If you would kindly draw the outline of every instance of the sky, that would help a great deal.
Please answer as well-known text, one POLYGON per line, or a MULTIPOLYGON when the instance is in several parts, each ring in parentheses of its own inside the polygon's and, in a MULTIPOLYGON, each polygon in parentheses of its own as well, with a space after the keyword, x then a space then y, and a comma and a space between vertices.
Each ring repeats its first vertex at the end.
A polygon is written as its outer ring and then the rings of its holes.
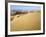
POLYGON ((12 10, 40 10, 42 8, 39 6, 28 6, 16 5, 11 5, 10 8, 12 10))

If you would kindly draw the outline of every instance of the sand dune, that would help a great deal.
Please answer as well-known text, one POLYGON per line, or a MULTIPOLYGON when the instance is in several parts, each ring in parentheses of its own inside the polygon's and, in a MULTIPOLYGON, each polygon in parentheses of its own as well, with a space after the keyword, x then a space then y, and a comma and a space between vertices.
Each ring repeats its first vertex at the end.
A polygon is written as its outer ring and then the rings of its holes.
POLYGON ((11 31, 27 31, 36 30, 40 30, 40 26, 41 26, 40 22, 41 16, 40 15, 42 14, 35 12, 37 13, 30 13, 22 15, 15 15, 13 19, 13 21, 12 19, 10 26, 11 24, 11 31), (19 16, 19 17, 18 18, 18 16, 19 16))

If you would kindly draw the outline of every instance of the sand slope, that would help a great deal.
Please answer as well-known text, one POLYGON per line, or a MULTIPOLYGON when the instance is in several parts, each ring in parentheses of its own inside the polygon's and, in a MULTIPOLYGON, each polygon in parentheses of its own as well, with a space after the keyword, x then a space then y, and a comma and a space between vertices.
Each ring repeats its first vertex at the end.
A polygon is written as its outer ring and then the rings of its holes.
POLYGON ((19 15, 19 18, 18 16, 17 18, 18 15, 15 15, 13 20, 11 22, 11 31, 22 31, 35 30, 39 30, 40 28, 40 22, 41 16, 40 18, 40 13, 27 13, 29 14, 19 15))

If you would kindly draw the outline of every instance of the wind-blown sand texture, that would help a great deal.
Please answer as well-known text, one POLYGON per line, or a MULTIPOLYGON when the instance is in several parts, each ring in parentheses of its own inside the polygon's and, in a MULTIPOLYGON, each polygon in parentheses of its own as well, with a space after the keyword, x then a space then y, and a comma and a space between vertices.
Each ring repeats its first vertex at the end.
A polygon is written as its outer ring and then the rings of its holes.
POLYGON ((36 30, 40 30, 41 28, 41 20, 40 22, 41 18, 41 13, 39 12, 30 12, 26 14, 20 14, 12 16, 10 17, 12 18, 10 22, 10 30, 13 31, 27 31, 36 30))

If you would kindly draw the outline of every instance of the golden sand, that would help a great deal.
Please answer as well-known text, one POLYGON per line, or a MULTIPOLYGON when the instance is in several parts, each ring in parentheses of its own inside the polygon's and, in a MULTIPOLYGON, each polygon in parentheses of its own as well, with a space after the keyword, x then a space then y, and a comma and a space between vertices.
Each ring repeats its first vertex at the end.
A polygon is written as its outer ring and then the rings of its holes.
POLYGON ((41 26, 41 21, 40 23, 41 18, 41 14, 36 12, 37 13, 31 13, 20 15, 11 16, 14 17, 12 21, 9 23, 11 23, 10 26, 10 30, 13 31, 27 31, 36 30, 40 30, 41 26), (19 16, 19 17, 18 18, 18 16, 19 16))

